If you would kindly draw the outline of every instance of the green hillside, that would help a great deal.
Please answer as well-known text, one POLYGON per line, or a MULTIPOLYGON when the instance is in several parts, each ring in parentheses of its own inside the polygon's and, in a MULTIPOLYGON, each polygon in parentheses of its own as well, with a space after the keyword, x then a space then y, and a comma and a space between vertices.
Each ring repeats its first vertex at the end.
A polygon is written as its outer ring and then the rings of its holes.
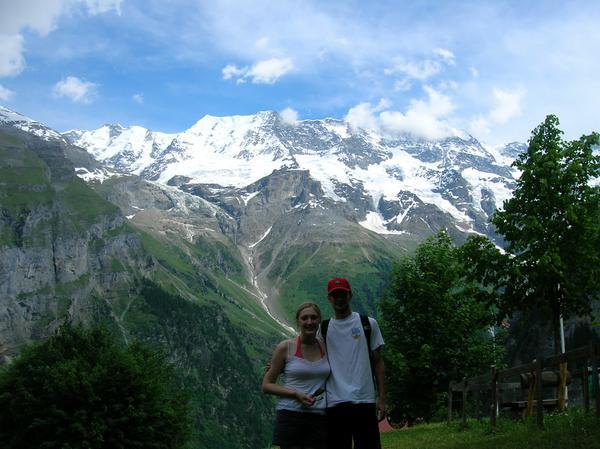
POLYGON ((268 277, 279 293, 278 305, 291 322, 297 305, 305 301, 314 301, 321 307, 327 317, 330 313, 330 308, 326 298, 326 282, 333 277, 344 277, 350 279, 353 290, 353 310, 377 316, 376 304, 387 286, 389 274, 393 264, 406 250, 397 243, 362 230, 367 237, 360 241, 352 241, 348 243, 324 242, 312 242, 287 246, 285 251, 279 253, 273 267, 268 273, 268 277))
POLYGON ((45 339, 64 320, 87 323, 101 323, 125 341, 141 340, 166 349, 182 382, 192 390, 194 433, 190 448, 251 448, 264 446, 268 440, 273 409, 271 400, 262 395, 259 388, 262 367, 275 341, 281 338, 281 329, 266 313, 251 294, 235 247, 226 243, 200 239, 190 243, 176 236, 152 235, 129 224, 116 206, 103 198, 76 176, 60 144, 42 141, 11 131, 0 135, 0 271, 10 273, 7 283, 17 294, 0 297, 0 315, 10 321, 1 336, 4 361, 10 361, 27 342, 45 339))

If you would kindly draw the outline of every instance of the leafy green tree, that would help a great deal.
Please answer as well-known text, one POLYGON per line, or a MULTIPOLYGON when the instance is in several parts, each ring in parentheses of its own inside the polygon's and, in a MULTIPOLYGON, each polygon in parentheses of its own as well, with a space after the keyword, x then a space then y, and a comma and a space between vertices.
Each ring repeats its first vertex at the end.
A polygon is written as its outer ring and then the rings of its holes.
POLYGON ((495 214, 492 221, 507 243, 506 253, 500 253, 486 238, 472 238, 464 247, 465 259, 473 277, 491 288, 488 300, 494 300, 507 316, 518 310, 525 312, 538 311, 553 319, 555 350, 559 350, 559 316, 589 314, 592 300, 597 299, 600 288, 600 188, 592 182, 600 173, 600 158, 593 153, 594 146, 600 143, 599 135, 595 133, 570 142, 562 141, 558 117, 550 115, 533 131, 527 152, 522 154, 513 165, 521 171, 513 197, 504 203, 504 208, 495 214))
POLYGON ((389 292, 380 303, 382 328, 386 339, 386 370, 388 374, 388 402, 393 420, 412 420, 421 417, 430 421, 447 389, 449 381, 480 373, 490 367, 501 355, 501 345, 496 344, 489 328, 494 321, 493 313, 487 306, 475 300, 479 287, 473 283, 464 283, 463 278, 465 270, 461 263, 459 251, 444 231, 435 237, 428 239, 418 247, 414 256, 403 258, 392 271, 389 292))
POLYGON ((189 431, 187 396, 174 384, 173 369, 162 354, 138 344, 127 346, 119 345, 100 327, 88 330, 68 324, 63 326, 46 342, 30 346, 4 371, 0 373, 0 447, 7 449, 28 448, 177 448, 184 446, 189 431))

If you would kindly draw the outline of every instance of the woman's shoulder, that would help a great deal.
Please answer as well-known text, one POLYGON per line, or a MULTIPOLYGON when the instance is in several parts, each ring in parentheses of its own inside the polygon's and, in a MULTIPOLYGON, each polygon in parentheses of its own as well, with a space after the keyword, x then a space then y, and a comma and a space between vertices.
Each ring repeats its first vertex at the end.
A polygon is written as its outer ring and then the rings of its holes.
POLYGON ((287 339, 279 342, 276 347, 275 350, 276 353, 280 353, 287 354, 291 346, 295 345, 295 339, 287 339))

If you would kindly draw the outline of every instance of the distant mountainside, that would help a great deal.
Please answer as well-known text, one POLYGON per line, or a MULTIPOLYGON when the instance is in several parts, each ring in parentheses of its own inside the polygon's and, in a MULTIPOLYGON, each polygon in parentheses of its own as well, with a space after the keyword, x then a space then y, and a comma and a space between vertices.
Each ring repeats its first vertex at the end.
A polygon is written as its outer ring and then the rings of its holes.
MULTIPOLYGON (((514 184, 511 159, 524 145, 514 144, 493 154, 471 137, 426 141, 403 136, 392 138, 352 127, 347 123, 334 119, 300 121, 290 125, 274 112, 261 112, 248 116, 220 117, 205 116, 185 132, 174 135, 159 134, 142 128, 106 125, 95 131, 72 131, 62 134, 70 142, 86 149, 110 168, 138 175, 161 186, 169 185, 204 199, 233 221, 227 225, 229 236, 239 248, 257 283, 277 317, 289 318, 297 297, 307 294, 318 299, 317 290, 307 291, 313 261, 322 260, 318 268, 329 267, 332 273, 371 272, 371 256, 362 258, 357 264, 330 260, 328 244, 370 247, 375 240, 377 250, 365 251, 380 255, 388 270, 393 259, 413 247, 425 237, 445 228, 460 241, 470 233, 482 233, 497 239, 489 220, 494 211, 509 196, 514 184), (286 260, 310 259, 298 265, 298 284, 289 284, 294 274, 280 272, 286 260), (311 240, 318 245, 312 249, 306 249, 311 240)), ((362 295, 364 310, 375 312, 374 302, 387 277, 387 270, 383 270, 374 293, 362 295)), ((85 173, 86 180, 94 180, 94 175, 85 173)))
POLYGON ((321 184, 323 196, 337 202, 344 202, 357 209, 356 219, 361 225, 378 233, 412 232, 415 219, 427 221, 432 212, 446 225, 457 228, 461 232, 478 232, 493 234, 488 222, 491 214, 507 198, 514 187, 513 171, 509 165, 516 154, 524 148, 523 144, 510 144, 494 156, 470 136, 449 138, 438 141, 425 141, 408 137, 390 138, 352 127, 343 121, 329 119, 300 121, 294 124, 285 123, 275 112, 262 112, 249 116, 219 117, 205 116, 189 129, 175 136, 157 133, 137 127, 106 126, 94 131, 73 131, 63 134, 70 142, 86 149, 98 159, 115 168, 140 175, 146 179, 167 183, 176 176, 189 178, 189 182, 242 189, 277 170, 308 170, 311 178, 321 184))
MULTIPOLYGON (((178 374, 191 391, 195 426, 193 448, 263 448, 269 437, 273 409, 271 401, 260 393, 258 386, 264 363, 274 343, 282 337, 284 329, 270 317, 257 299, 236 249, 227 239, 196 239, 192 241, 171 236, 166 226, 156 232, 151 228, 141 229, 132 224, 115 204, 108 201, 78 178, 71 158, 99 173, 103 169, 89 155, 38 124, 20 119, 0 122, 0 365, 7 363, 28 343, 45 338, 65 320, 86 323, 103 323, 126 342, 136 339, 153 343, 168 352, 170 360, 176 364, 178 374)), ((157 208, 151 222, 161 223, 160 211, 178 205, 192 213, 211 215, 212 208, 202 200, 181 192, 157 189, 139 178, 111 177, 102 187, 109 189, 112 180, 120 180, 122 184, 141 182, 138 204, 152 204, 157 208)), ((119 194, 116 187, 108 196, 119 194)))
POLYGON ((470 136, 433 141, 416 140, 407 136, 391 138, 356 129, 341 121, 328 119, 287 124, 273 111, 238 117, 204 117, 188 130, 173 136, 140 128, 106 125, 95 131, 74 130, 62 134, 8 109, 0 107, 0 355, 7 363, 25 343, 44 338, 65 319, 107 323, 124 339, 141 338, 166 348, 186 383, 193 386, 197 425, 196 447, 263 448, 270 432, 271 402, 259 393, 260 371, 275 342, 291 329, 294 310, 300 302, 315 300, 329 317, 323 285, 332 276, 347 276, 354 287, 354 309, 377 315, 376 303, 384 291, 393 262, 414 249, 421 240, 443 228, 460 241, 473 232, 496 237, 488 219, 515 186, 510 161, 525 146, 516 143, 492 153, 470 136))

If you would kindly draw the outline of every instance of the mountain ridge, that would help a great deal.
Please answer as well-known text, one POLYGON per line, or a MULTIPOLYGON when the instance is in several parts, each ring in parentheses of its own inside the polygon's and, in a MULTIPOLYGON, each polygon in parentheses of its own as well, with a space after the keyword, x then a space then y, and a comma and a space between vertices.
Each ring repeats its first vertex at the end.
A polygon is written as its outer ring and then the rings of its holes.
MULTIPOLYGON (((401 204, 399 197, 410 191, 420 201, 452 216, 452 220, 459 222, 459 229, 494 236, 489 226, 490 211, 501 206, 514 187, 514 170, 506 164, 507 160, 491 153, 470 135, 465 139, 454 137, 433 141, 401 136, 392 139, 372 132, 354 128, 348 123, 336 119, 304 120, 291 125, 283 121, 276 112, 264 111, 253 115, 225 117, 204 116, 184 132, 175 134, 172 141, 154 154, 154 160, 145 158, 143 167, 137 158, 135 167, 113 147, 110 154, 93 153, 101 160, 113 168, 138 174, 147 179, 167 183, 175 177, 186 177, 197 184, 213 184, 241 189, 279 169, 307 169, 312 178, 320 182, 326 196, 338 202, 346 201, 352 193, 371 199, 372 206, 364 204, 362 216, 356 221, 365 225, 374 223, 370 229, 379 232, 398 232, 398 219, 407 213, 397 214, 395 224, 389 225, 390 217, 384 219, 378 202, 401 204), (369 212, 376 215, 367 220, 369 212)), ((71 134, 64 137, 85 148, 86 141, 71 134)), ((91 137, 97 130, 83 133, 91 137)))
MULTIPOLYGON (((213 217, 211 206, 200 198, 178 191, 169 196, 156 186, 136 176, 113 176, 95 186, 105 188, 104 192, 96 190, 79 178, 71 157, 80 152, 53 134, 49 140, 32 133, 27 121, 24 129, 0 122, 0 367, 11 362, 26 345, 46 338, 65 321, 106 326, 120 341, 142 340, 165 351, 177 370, 177 376, 192 392, 193 447, 208 449, 223 447, 246 449, 264 446, 269 434, 272 404, 254 385, 263 365, 257 354, 266 354, 284 331, 261 307, 251 294, 252 284, 244 279, 242 263, 227 238, 186 240, 166 225, 153 229, 141 226, 123 214, 122 204, 136 211, 132 198, 148 208, 147 223, 172 223, 177 216, 163 214, 173 207, 190 213, 189 221, 213 217), (224 422, 230 432, 223 432, 224 422)), ((188 224, 183 219, 175 224, 185 229, 188 224)))

